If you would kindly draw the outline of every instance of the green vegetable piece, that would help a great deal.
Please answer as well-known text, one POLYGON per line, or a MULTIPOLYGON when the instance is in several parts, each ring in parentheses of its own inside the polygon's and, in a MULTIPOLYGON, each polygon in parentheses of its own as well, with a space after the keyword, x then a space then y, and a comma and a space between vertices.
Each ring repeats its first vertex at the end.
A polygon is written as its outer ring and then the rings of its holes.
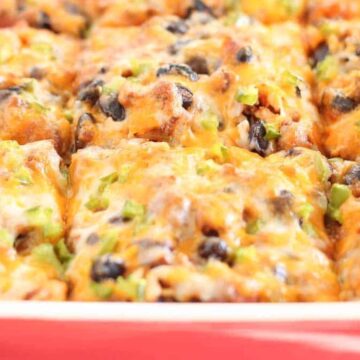
POLYGON ((279 0, 279 4, 284 8, 287 15, 290 16, 295 15, 299 8, 298 6, 298 2, 294 0, 279 0))
POLYGON ((15 173, 15 177, 21 185, 29 185, 33 183, 32 177, 29 169, 23 166, 15 173))
POLYGON ((251 245, 250 246, 242 247, 236 250, 235 255, 235 262, 241 264, 249 262, 256 262, 257 258, 257 251, 255 247, 256 246, 251 245))
POLYGON ((132 200, 127 200, 124 205, 123 209, 122 210, 122 216, 127 219, 133 219, 136 217, 143 217, 145 214, 145 206, 132 200))
POLYGON ((327 211, 327 215, 334 220, 342 224, 343 220, 341 214, 340 208, 346 201, 350 196, 351 195, 351 191, 346 185, 338 184, 333 184, 333 185, 330 191, 329 202, 327 211))
POLYGON ((48 243, 44 243, 44 244, 39 245, 33 249, 31 254, 33 258, 42 263, 46 263, 48 265, 52 266, 57 272, 59 276, 62 276, 64 271, 63 267, 56 255, 54 249, 52 245, 48 243))
POLYGON ((133 76, 136 77, 148 71, 151 67, 151 62, 149 61, 141 61, 137 59, 132 59, 131 62, 131 71, 133 76))
POLYGON ((3 247, 8 248, 13 246, 15 240, 11 234, 5 229, 0 229, 0 247, 3 247))
POLYGON ((257 220, 250 221, 247 225, 246 228, 246 232, 251 235, 253 235, 259 232, 263 224, 263 221, 259 219, 255 219, 257 220))
POLYGON ((102 94, 109 95, 115 93, 117 93, 126 80, 122 77, 115 77, 108 83, 103 86, 101 92, 102 90, 102 94))
POLYGON ((131 168, 131 166, 127 164, 121 166, 119 174, 119 178, 118 181, 122 184, 126 182, 128 178, 131 168))
POLYGON ((95 212, 102 211, 107 209, 109 205, 109 199, 104 197, 100 195, 92 195, 88 201, 85 205, 90 211, 95 212))
POLYGON ((118 277, 116 282, 116 286, 121 292, 125 293, 128 298, 128 299, 133 300, 142 301, 144 298, 144 292, 146 284, 146 283, 145 279, 140 279, 130 276, 126 279, 122 276, 118 277))
POLYGON ((323 36, 327 37, 327 36, 338 33, 338 28, 334 22, 330 21, 325 21, 320 24, 319 29, 323 36))
POLYGON ((257 87, 253 86, 248 86, 239 89, 236 95, 236 101, 237 101, 245 105, 249 105, 250 106, 255 105, 258 101, 259 92, 257 87))
POLYGON ((104 255, 113 252, 117 245, 119 236, 116 230, 109 230, 100 236, 101 244, 99 255, 104 255))
POLYGON ((219 121, 217 115, 213 113, 209 112, 208 112, 204 114, 203 113, 200 119, 200 123, 202 127, 206 130, 214 132, 218 131, 217 130, 219 125, 219 121))
POLYGON ((339 184, 333 184, 333 185, 330 192, 330 204, 335 207, 338 208, 350 197, 351 193, 350 189, 345 185, 339 184))
POLYGON ((293 73, 289 71, 285 71, 283 74, 284 80, 289 84, 294 86, 298 86, 299 84, 302 80, 300 77, 293 73))
POLYGON ((325 157, 318 153, 316 153, 314 161, 314 164, 317 171, 318 172, 320 181, 325 182, 328 180, 331 174, 330 166, 329 165, 325 157))
POLYGON ((118 180, 119 176, 118 177, 118 173, 114 172, 100 179, 101 184, 100 185, 98 191, 100 193, 104 192, 104 191, 106 188, 107 187, 118 180))
POLYGON ((304 203, 300 208, 298 212, 299 217, 307 221, 310 217, 312 213, 314 210, 313 206, 309 203, 304 203))
POLYGON ((335 77, 338 71, 338 65, 336 59, 332 56, 328 55, 324 60, 318 63, 315 70, 316 70, 316 75, 318 79, 324 81, 328 81, 335 77))
POLYGON ((276 129, 274 125, 270 124, 265 124, 266 133, 265 138, 268 140, 273 140, 277 139, 281 136, 280 132, 276 129))
POLYGON ((63 228, 61 224, 57 222, 53 222, 52 219, 53 210, 51 208, 47 208, 39 206, 26 210, 26 214, 29 222, 29 225, 33 227, 42 229, 43 236, 46 238, 55 238, 60 236, 63 232, 63 228))
POLYGON ((112 294, 113 290, 113 289, 110 284, 105 284, 101 283, 91 282, 90 285, 91 290, 93 291, 96 296, 102 299, 106 300, 110 298, 112 294))
POLYGON ((210 150, 211 155, 217 160, 221 162, 225 162, 229 160, 230 155, 229 153, 229 149, 225 146, 221 144, 216 144, 212 146, 210 150))
POLYGON ((66 263, 70 262, 73 258, 74 256, 69 250, 63 238, 55 245, 55 251, 62 263, 66 263))
POLYGON ((64 116, 67 121, 71 124, 73 123, 74 116, 73 112, 69 110, 65 110, 64 112, 64 116))
POLYGON ((198 165, 196 169, 197 174, 199 175, 203 175, 216 171, 219 165, 214 162, 213 160, 209 159, 210 160, 201 161, 198 165))

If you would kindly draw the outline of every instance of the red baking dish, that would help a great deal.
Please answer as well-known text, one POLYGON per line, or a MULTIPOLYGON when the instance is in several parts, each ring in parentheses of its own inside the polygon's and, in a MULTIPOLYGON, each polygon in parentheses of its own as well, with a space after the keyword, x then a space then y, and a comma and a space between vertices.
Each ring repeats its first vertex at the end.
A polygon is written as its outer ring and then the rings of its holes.
POLYGON ((3 302, 0 308, 0 355, 2 359, 77 359, 81 358, 102 359, 208 359, 228 358, 233 359, 300 359, 352 359, 360 359, 360 307, 357 303, 287 304, 175 304, 79 303, 3 302))

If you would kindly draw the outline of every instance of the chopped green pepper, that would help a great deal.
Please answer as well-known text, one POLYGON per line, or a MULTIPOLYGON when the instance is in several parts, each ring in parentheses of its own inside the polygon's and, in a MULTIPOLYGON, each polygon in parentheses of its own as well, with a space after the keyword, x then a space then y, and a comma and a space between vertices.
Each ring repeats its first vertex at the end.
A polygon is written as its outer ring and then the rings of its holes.
POLYGON ((333 185, 330 191, 329 202, 327 211, 327 215, 332 219, 342 224, 343 220, 341 214, 340 208, 343 203, 349 198, 351 194, 351 190, 345 185, 339 184, 333 184, 333 185))
POLYGON ((266 133, 265 138, 265 139, 269 140, 273 140, 278 139, 281 135, 279 131, 277 130, 273 124, 265 124, 266 133))
POLYGON ((258 101, 259 92, 257 87, 253 86, 246 86, 248 87, 243 87, 239 89, 236 95, 236 101, 237 101, 245 105, 249 105, 250 106, 255 105, 258 101))
POLYGON ((131 200, 127 200, 124 205, 122 211, 122 216, 127 219, 133 219, 136 217, 143 217, 145 214, 145 206, 135 201, 131 200))
POLYGON ((39 245, 33 249, 31 254, 33 258, 42 263, 46 263, 48 265, 52 266, 57 272, 59 276, 62 276, 64 271, 63 267, 56 255, 53 247, 52 244, 46 243, 39 245))
POLYGON ((30 226, 42 229, 43 235, 46 238, 55 238, 61 235, 63 228, 61 224, 57 222, 53 222, 52 219, 53 210, 51 208, 47 208, 39 206, 31 208, 26 211, 26 213, 30 226))

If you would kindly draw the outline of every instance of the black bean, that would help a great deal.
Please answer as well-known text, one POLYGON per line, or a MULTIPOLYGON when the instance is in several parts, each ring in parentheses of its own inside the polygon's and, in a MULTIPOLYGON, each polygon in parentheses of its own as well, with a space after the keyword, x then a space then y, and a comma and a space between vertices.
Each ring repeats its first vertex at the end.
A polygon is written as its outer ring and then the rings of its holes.
POLYGON ((173 44, 169 46, 168 51, 171 55, 175 55, 178 54, 181 49, 185 46, 191 42, 191 40, 178 40, 173 44))
POLYGON ((170 295, 160 295, 157 300, 157 302, 165 303, 176 302, 177 302, 177 301, 175 297, 170 295))
POLYGON ((236 57, 237 61, 241 63, 249 63, 251 60, 253 56, 253 53, 251 47, 247 46, 242 48, 237 52, 236 57))
POLYGON ((31 243, 31 236, 32 238, 31 232, 23 232, 17 236, 14 242, 14 247, 18 253, 21 253, 27 251, 30 243, 31 243))
POLYGON ((32 78, 39 80, 43 79, 46 74, 46 73, 45 69, 41 69, 43 68, 36 66, 32 66, 29 72, 29 76, 32 78))
POLYGON ((292 148, 290 149, 285 152, 285 156, 288 157, 293 157, 297 156, 301 154, 301 150, 294 148, 292 148))
POLYGON ((208 67, 207 60, 203 57, 199 56, 195 56, 191 58, 185 63, 196 73, 199 74, 209 75, 210 72, 208 67))
POLYGON ((360 46, 359 44, 356 48, 355 52, 356 56, 359 56, 360 58, 360 46))
POLYGON ((228 253, 229 253, 228 247, 225 241, 217 237, 209 237, 202 242, 198 248, 198 253, 200 257, 204 259, 208 259, 212 258, 217 259, 221 261, 225 261, 228 257, 228 253))
POLYGON ((219 237, 219 232, 215 229, 211 227, 207 226, 204 226, 202 229, 202 233, 207 237, 219 237))
POLYGON ((180 94, 182 98, 182 105, 184 109, 188 110, 192 104, 193 102, 193 93, 188 89, 182 85, 177 83, 176 85, 177 89, 180 94))
POLYGON ((91 269, 90 275, 92 280, 96 282, 100 282, 109 279, 116 279, 121 276, 126 272, 126 266, 122 260, 112 258, 109 254, 98 258, 93 262, 91 269))
POLYGON ((167 30, 172 33, 181 34, 185 34, 189 29, 188 25, 183 21, 181 20, 177 21, 171 21, 166 27, 167 30))
POLYGON ((95 105, 95 104, 98 100, 101 94, 101 88, 104 83, 102 80, 95 80, 87 82, 85 84, 81 85, 80 90, 78 96, 79 101, 84 101, 90 103, 91 105, 95 105))
POLYGON ((38 15, 37 23, 37 27, 41 28, 42 29, 53 30, 51 20, 49 16, 46 12, 40 11, 38 15))
POLYGON ((92 245, 93 245, 99 242, 100 240, 99 236, 95 233, 93 233, 89 235, 86 241, 87 244, 92 245))
POLYGON ((262 156, 265 156, 269 145, 269 141, 265 138, 266 134, 266 129, 262 121, 252 116, 248 118, 250 124, 249 137, 250 145, 250 149, 262 156))
POLYGON ((95 124, 95 119, 92 114, 88 113, 84 113, 79 117, 75 131, 75 150, 77 150, 85 147, 86 145, 82 139, 80 137, 80 133, 82 129, 82 127, 88 123, 95 124))
POLYGON ((78 15, 83 15, 84 13, 76 4, 72 3, 65 2, 67 3, 64 4, 64 8, 69 14, 78 15))
POLYGON ((352 168, 348 171, 344 177, 344 181, 343 179, 344 184, 348 185, 352 185, 359 181, 360 181, 360 164, 355 164, 357 165, 352 166, 352 168))
POLYGON ((208 14, 212 16, 213 17, 215 17, 215 15, 212 9, 212 8, 207 5, 201 0, 194 0, 193 5, 193 6, 188 9, 186 16, 187 17, 191 16, 191 14, 195 11, 203 12, 208 14))
POLYGON ((344 96, 340 95, 336 95, 333 100, 332 103, 332 107, 338 111, 342 113, 346 113, 350 112, 356 108, 358 104, 357 103, 355 100, 349 97, 344 96))
POLYGON ((281 190, 278 196, 271 200, 273 208, 275 213, 282 214, 284 214, 290 210, 292 206, 293 202, 293 196, 290 191, 285 190, 281 190))
POLYGON ((158 77, 169 74, 177 75, 181 75, 186 77, 190 80, 193 81, 197 81, 199 78, 197 74, 187 65, 183 64, 168 64, 163 66, 162 66, 158 69, 157 73, 157 77, 158 77))
POLYGON ((324 60, 329 53, 329 47, 327 43, 325 42, 321 42, 313 52, 311 56, 313 60, 313 65, 314 67, 320 62, 324 60))
POLYGON ((113 93, 113 94, 101 96, 99 102, 99 106, 101 110, 106 116, 110 117, 115 121, 122 121, 124 120, 126 116, 126 112, 124 107, 119 103, 118 99, 118 95, 117 93, 113 93))
POLYGON ((18 94, 21 92, 22 88, 19 86, 14 86, 4 89, 0 89, 0 103, 3 101, 7 100, 10 96, 14 94, 18 94))

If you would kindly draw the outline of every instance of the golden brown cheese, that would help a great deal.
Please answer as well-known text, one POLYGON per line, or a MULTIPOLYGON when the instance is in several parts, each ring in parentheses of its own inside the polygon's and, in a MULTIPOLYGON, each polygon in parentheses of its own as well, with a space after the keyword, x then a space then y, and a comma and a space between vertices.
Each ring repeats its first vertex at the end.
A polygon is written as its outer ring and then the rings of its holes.
POLYGON ((69 231, 68 242, 76 254, 67 272, 72 289, 71 300, 86 300, 205 301, 315 301, 336 300, 338 289, 332 262, 326 254, 333 255, 332 244, 325 231, 323 221, 326 205, 327 178, 330 173, 326 160, 317 152, 298 148, 292 151, 275 154, 265 159, 245 150, 221 147, 208 150, 198 148, 172 149, 166 144, 134 141, 124 142, 115 151, 92 147, 82 150, 73 156, 70 175, 71 191, 68 214, 69 231))
POLYGON ((360 2, 356 0, 308 0, 308 8, 307 15, 308 21, 314 23, 318 23, 327 19, 360 19, 360 2))
POLYGON ((289 149, 295 146, 317 148, 320 132, 317 111, 311 102, 310 85, 312 78, 301 39, 301 29, 295 24, 280 25, 269 28, 257 25, 226 26, 214 20, 204 25, 195 20, 184 22, 186 32, 179 34, 169 30, 169 26, 181 20, 170 16, 169 18, 157 18, 140 28, 112 29, 97 29, 87 41, 87 47, 79 64, 77 100, 74 105, 76 122, 75 131, 75 149, 91 144, 113 147, 123 138, 142 138, 154 141, 166 141, 173 145, 210 147, 219 143, 247 148, 264 155, 283 149, 289 149))
POLYGON ((75 1, 61 0, 33 0, 29 1, 23 0, 2 0, 0 6, 0 26, 6 26, 22 22, 25 22, 31 26, 42 29, 47 29, 57 33, 66 33, 77 36, 84 36, 90 25, 90 19, 85 10, 78 6, 75 1))
POLYGON ((4 75, 22 77, 31 77, 48 83, 56 92, 70 90, 75 76, 74 63, 77 56, 80 50, 80 45, 78 41, 63 35, 58 35, 46 30, 39 30, 24 26, 17 26, 10 29, 0 29, 0 76, 4 75))
POLYGON ((11 29, 0 30, 0 140, 15 140, 22 144, 39 140, 51 139, 60 154, 65 155, 70 147, 71 131, 70 122, 72 118, 71 113, 66 108, 66 104, 71 96, 72 84, 75 76, 74 65, 75 57, 79 50, 79 43, 75 40, 43 30, 37 30, 27 27, 19 26, 11 29))

